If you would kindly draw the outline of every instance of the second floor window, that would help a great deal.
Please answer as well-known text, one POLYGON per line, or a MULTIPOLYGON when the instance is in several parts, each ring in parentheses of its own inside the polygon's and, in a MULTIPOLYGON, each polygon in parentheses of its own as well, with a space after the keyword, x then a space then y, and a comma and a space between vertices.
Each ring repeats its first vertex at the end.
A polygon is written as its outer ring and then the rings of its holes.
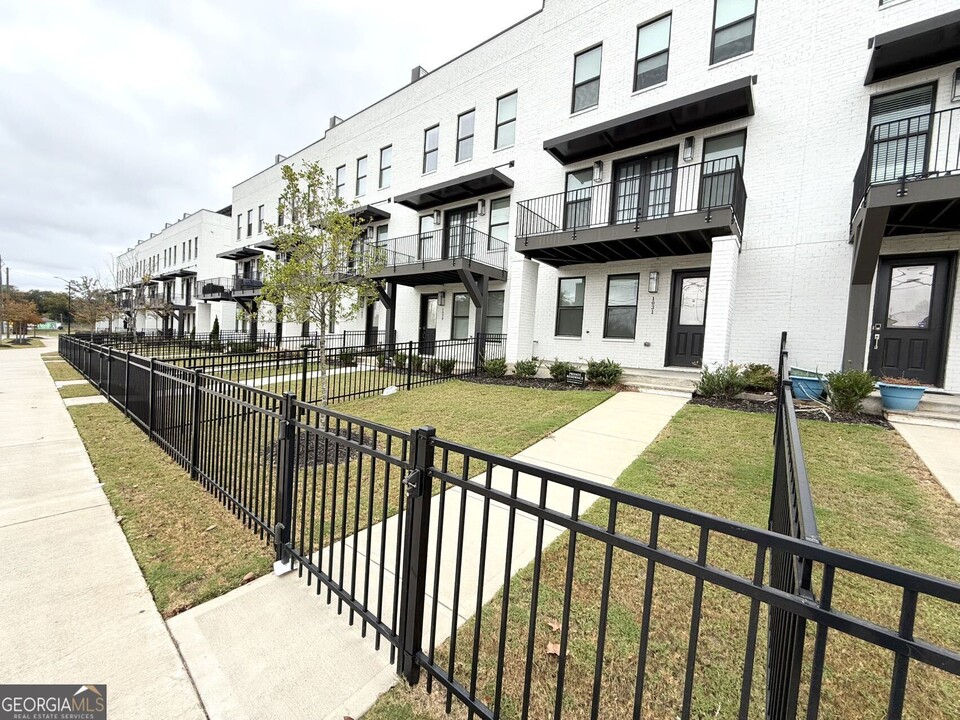
POLYGON ((237 215, 237 229, 236 236, 237 240, 240 240, 242 236, 242 213, 237 215))
POLYGON ((367 157, 365 156, 357 159, 356 196, 360 197, 366 194, 367 164, 367 157))
POLYGON ((602 46, 598 46, 575 55, 575 64, 572 105, 572 113, 598 106, 599 98, 602 46))
POLYGON ((388 233, 388 225, 384 224, 386 225, 381 225, 376 228, 375 243, 378 247, 385 247, 387 243, 388 233))
POLYGON ((346 182, 346 166, 344 165, 337 168, 335 172, 336 194, 337 197, 344 197, 344 194, 346 182))
POLYGON ((668 15, 638 28, 637 49, 637 56, 634 83, 634 92, 666 81, 667 77, 671 23, 672 16, 668 15))
POLYGON ((259 205, 258 210, 258 234, 263 233, 264 229, 264 205, 259 205))
POLYGON ((490 204, 490 239, 488 250, 497 250, 505 248, 509 238, 510 197, 493 199, 490 204), (504 245, 495 242, 494 239, 502 241, 504 245))
POLYGON ((423 170, 424 174, 436 171, 438 164, 439 130, 439 125, 426 129, 424 135, 423 170))
POLYGON ((511 146, 515 143, 516 131, 517 103, 518 92, 513 92, 498 99, 494 150, 511 146))
POLYGON ((458 132, 456 156, 456 161, 459 162, 472 159, 473 151, 475 116, 475 111, 471 110, 462 114, 458 118, 458 132))
POLYGON ((392 178, 392 155, 393 153, 392 146, 386 146, 380 150, 379 189, 390 188, 392 178))
POLYGON ((252 220, 253 214, 252 209, 247 211, 247 233, 246 231, 247 237, 252 236, 253 224, 252 220))
POLYGON ((713 39, 711 54, 711 65, 753 51, 754 41, 756 0, 716 0, 713 39))

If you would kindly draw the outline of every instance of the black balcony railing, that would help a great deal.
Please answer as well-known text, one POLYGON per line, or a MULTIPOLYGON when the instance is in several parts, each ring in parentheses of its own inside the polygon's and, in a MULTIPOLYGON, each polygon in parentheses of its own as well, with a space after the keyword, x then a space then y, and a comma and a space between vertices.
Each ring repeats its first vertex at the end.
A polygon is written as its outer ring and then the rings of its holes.
POLYGON ((264 279, 262 273, 258 271, 254 271, 244 275, 238 275, 234 277, 233 284, 233 292, 243 294, 255 294, 262 288, 264 279))
POLYGON ((852 215, 857 213, 871 185, 900 183, 903 191, 908 182, 950 175, 960 171, 960 107, 878 124, 868 133, 865 149, 855 175, 852 215))
POLYGON ((507 266, 507 243, 473 227, 465 225, 456 225, 451 227, 395 238, 388 239, 385 245, 376 246, 383 254, 384 267, 394 269, 401 266, 424 265, 429 262, 447 260, 463 260, 480 263, 504 272, 507 266))
POLYGON ((192 297, 184 294, 170 293, 162 293, 155 295, 147 295, 145 303, 146 308, 154 309, 166 307, 185 307, 192 304, 192 297))
POLYGON ((216 277, 202 280, 197 283, 197 297, 200 299, 221 299, 230 295, 233 289, 234 283, 234 277, 216 277))
POLYGON ((610 182, 518 202, 517 234, 519 238, 616 225, 638 225, 644 221, 731 207, 738 225, 742 228, 747 196, 738 157, 734 156, 687 166, 644 173, 610 182))

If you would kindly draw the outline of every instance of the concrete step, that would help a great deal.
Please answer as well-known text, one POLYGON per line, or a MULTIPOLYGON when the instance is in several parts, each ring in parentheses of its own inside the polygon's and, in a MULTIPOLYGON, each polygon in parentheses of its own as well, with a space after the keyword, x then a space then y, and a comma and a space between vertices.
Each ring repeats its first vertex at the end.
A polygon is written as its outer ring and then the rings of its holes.
POLYGON ((932 412, 919 409, 914 412, 905 412, 885 411, 884 415, 888 421, 895 423, 936 427, 960 429, 960 413, 950 412, 932 412))
POLYGON ((635 388, 638 392, 685 398, 691 398, 700 374, 689 372, 653 371, 649 372, 626 371, 621 382, 626 386, 635 388))
POLYGON ((917 411, 926 412, 948 414, 956 415, 960 416, 960 396, 943 393, 937 393, 925 392, 917 411))

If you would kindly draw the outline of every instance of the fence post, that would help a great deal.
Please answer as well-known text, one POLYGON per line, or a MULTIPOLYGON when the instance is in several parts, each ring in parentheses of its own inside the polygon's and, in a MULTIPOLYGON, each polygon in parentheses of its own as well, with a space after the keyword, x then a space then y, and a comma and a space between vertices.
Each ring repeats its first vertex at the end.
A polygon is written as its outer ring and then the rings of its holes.
POLYGON ((151 440, 155 440, 154 419, 154 409, 155 379, 156 371, 155 369, 156 359, 151 357, 150 359, 148 379, 148 405, 147 414, 148 434, 151 440))
POLYGON ((411 388, 413 359, 413 345, 412 341, 408 341, 407 354, 407 358, 406 389, 408 390, 411 388))
POLYGON ((303 402, 307 402, 307 384, 308 366, 309 348, 303 346, 302 351, 302 367, 300 389, 300 397, 303 402))
POLYGON ((201 424, 201 370, 194 370, 194 379, 192 391, 192 400, 193 404, 192 411, 191 440, 190 473, 192 479, 197 480, 199 476, 199 456, 201 424))
POLYGON ((128 350, 125 354, 124 373, 124 392, 123 407, 125 415, 129 418, 129 395, 130 373, 130 353, 128 350))
POLYGON ((275 526, 276 562, 273 569, 277 575, 293 569, 285 548, 290 541, 293 512, 296 456, 297 452, 296 443, 295 411, 294 402, 296 398, 295 393, 285 392, 283 396, 283 426, 280 440, 279 465, 279 473, 276 490, 275 515, 275 526))
POLYGON ((111 382, 112 368, 112 359, 113 349, 109 346, 107 349, 107 366, 106 379, 107 377, 106 386, 106 396, 109 402, 112 397, 112 386, 111 382))
POLYGON ((403 554, 400 597, 401 604, 399 633, 401 645, 398 660, 400 673, 412 686, 419 681, 420 669, 415 656, 421 651, 425 606, 426 580, 428 565, 429 533, 432 490, 432 480, 429 469, 434 465, 435 446, 432 441, 437 431, 432 427, 422 427, 411 431, 410 456, 412 460, 411 474, 404 480, 408 501, 405 511, 403 554))

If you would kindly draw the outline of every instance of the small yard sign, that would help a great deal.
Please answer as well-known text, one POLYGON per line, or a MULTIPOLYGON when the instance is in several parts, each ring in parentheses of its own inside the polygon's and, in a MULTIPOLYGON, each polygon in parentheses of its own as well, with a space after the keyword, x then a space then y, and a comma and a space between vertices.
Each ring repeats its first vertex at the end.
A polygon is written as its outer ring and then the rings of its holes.
POLYGON ((569 371, 566 376, 566 380, 567 384, 578 386, 583 386, 585 383, 585 373, 581 371, 569 371))

